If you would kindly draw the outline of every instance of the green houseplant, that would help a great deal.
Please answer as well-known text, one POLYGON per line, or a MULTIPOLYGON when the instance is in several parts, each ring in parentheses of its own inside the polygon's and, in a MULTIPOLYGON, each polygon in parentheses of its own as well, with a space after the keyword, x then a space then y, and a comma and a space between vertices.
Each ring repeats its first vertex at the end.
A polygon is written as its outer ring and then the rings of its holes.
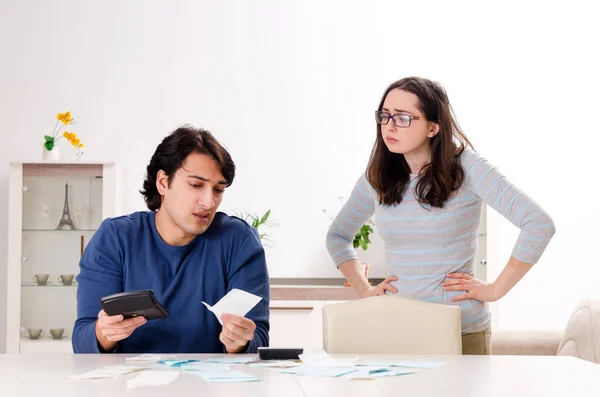
POLYGON ((267 233, 262 231, 262 227, 275 227, 279 226, 279 223, 269 218, 271 214, 271 210, 269 209, 262 215, 254 213, 242 212, 239 213, 235 212, 234 215, 239 218, 244 220, 258 231, 261 242, 263 242, 263 245, 268 246, 265 242, 271 243, 267 233))
POLYGON ((359 247, 366 251, 368 246, 371 242, 369 235, 374 232, 374 229, 370 226, 374 224, 370 218, 367 223, 363 224, 359 230, 356 234, 353 241, 353 246, 355 249, 359 247))
MULTIPOLYGON (((353 241, 353 246, 356 250, 359 247, 366 251, 370 243, 371 243, 370 236, 374 231, 373 227, 375 224, 372 219, 368 219, 360 228, 355 235, 353 241)), ((365 263, 361 263, 364 273, 366 279, 368 280, 369 274, 369 265, 365 263)), ((321 211, 329 217, 330 221, 333 221, 334 217, 330 215, 326 208, 321 211)), ((344 197, 338 197, 343 206, 344 201, 344 197)), ((350 287, 350 283, 346 282, 343 284, 347 287, 350 287)))
MULTIPOLYGON (((355 235, 353 241, 353 246, 355 249, 360 247, 365 251, 367 250, 368 246, 371 242, 370 238, 370 234, 374 233, 374 229, 371 227, 375 225, 372 219, 368 219, 366 223, 362 225, 355 235)), ((329 217, 330 221, 333 221, 334 217, 330 215, 326 208, 321 211, 329 217)), ((338 199, 343 205, 344 197, 339 197, 338 199)))

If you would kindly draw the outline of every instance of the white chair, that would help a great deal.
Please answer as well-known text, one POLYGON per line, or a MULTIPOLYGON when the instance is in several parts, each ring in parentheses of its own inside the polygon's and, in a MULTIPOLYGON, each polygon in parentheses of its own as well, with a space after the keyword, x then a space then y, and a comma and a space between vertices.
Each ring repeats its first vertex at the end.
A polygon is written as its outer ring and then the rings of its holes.
POLYGON ((332 354, 462 354, 461 323, 461 311, 459 307, 425 302, 394 295, 384 295, 335 304, 331 304, 323 306, 323 349, 332 354))
POLYGON ((557 351, 556 355, 561 356, 574 356, 595 363, 600 363, 600 300, 587 298, 579 302, 569 320, 557 351))
POLYGON ((580 301, 575 308, 564 330, 528 330, 505 330, 492 333, 492 354, 501 355, 549 355, 572 356, 595 363, 600 363, 600 299, 587 298, 580 301))

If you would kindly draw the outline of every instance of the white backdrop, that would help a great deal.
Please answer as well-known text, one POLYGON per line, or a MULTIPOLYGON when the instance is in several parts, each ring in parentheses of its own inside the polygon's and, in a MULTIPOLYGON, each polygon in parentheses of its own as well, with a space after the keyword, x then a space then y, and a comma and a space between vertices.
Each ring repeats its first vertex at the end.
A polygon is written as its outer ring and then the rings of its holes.
MULTIPOLYGON (((494 6, 478 2, 338 1, 181 1, 116 0, 97 2, 71 0, 37 1, 4 0, 0 4, 0 96, 1 134, 0 191, 7 191, 7 161, 40 159, 42 137, 52 129, 56 112, 70 110, 77 121, 74 128, 86 146, 86 160, 115 160, 121 168, 122 210, 129 212, 145 208, 138 193, 149 157, 163 136, 185 122, 210 129, 231 152, 238 167, 238 174, 221 207, 227 211, 271 212, 281 226, 268 231, 273 242, 267 253, 271 277, 340 277, 325 251, 324 238, 329 222, 321 209, 339 210, 338 196, 347 196, 366 164, 375 133, 373 113, 386 86, 396 79, 415 74, 440 81, 445 85, 461 124, 478 150, 552 214, 559 230, 542 260, 514 291, 500 302, 500 326, 508 328, 562 328, 576 300, 594 290, 600 279, 600 256, 595 248, 600 215, 593 208, 598 191, 594 173, 599 130, 596 118, 600 85, 597 43, 600 31, 591 2, 499 2, 494 6)), ((507 260, 519 230, 489 210, 488 274, 495 277, 507 260)), ((6 258, 6 192, 0 195, 0 297, 4 297, 6 258)), ((376 277, 384 274, 379 240, 367 253, 376 277)), ((74 150, 62 144, 63 159, 75 159, 74 150)), ((4 305, 0 305, 0 327, 3 331, 4 305)))

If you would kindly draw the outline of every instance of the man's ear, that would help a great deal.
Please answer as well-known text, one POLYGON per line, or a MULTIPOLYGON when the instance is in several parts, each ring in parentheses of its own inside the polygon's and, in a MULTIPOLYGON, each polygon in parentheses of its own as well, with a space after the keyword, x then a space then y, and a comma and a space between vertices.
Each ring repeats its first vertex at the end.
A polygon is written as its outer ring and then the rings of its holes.
POLYGON ((164 196, 169 185, 168 176, 163 170, 161 170, 157 173, 156 182, 156 187, 158 191, 161 196, 164 196))

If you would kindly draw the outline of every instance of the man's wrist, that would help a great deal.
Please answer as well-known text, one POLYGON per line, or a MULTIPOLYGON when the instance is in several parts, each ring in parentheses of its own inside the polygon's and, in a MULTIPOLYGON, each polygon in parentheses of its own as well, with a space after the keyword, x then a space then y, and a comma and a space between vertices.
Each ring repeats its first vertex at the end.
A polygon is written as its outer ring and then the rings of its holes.
POLYGON ((117 346, 117 342, 112 342, 103 337, 100 332, 98 326, 97 322, 96 320, 95 327, 95 334, 98 347, 101 353, 103 353, 112 352, 115 348, 117 346))
POLYGON ((230 350, 226 347, 226 352, 229 354, 236 354, 245 353, 249 347, 250 341, 248 341, 245 345, 241 346, 238 348, 232 351, 228 351, 230 350))

